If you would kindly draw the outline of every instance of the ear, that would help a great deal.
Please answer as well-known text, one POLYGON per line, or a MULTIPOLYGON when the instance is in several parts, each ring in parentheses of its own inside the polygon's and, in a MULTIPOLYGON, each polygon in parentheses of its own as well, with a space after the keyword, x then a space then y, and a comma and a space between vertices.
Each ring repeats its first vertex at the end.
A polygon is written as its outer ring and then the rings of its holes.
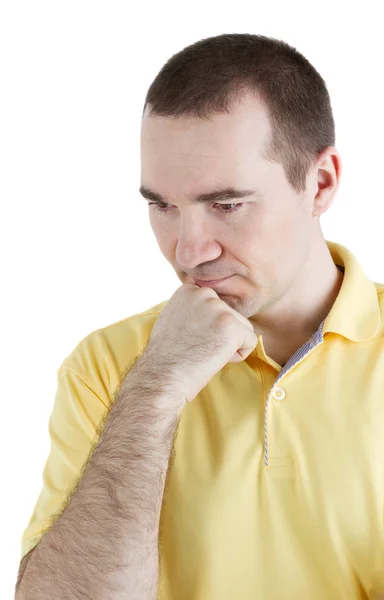
POLYGON ((328 210, 332 204, 339 186, 342 168, 341 163, 341 158, 337 150, 334 146, 330 146, 321 152, 316 162, 316 174, 317 192, 314 198, 313 205, 313 216, 320 216, 328 210))

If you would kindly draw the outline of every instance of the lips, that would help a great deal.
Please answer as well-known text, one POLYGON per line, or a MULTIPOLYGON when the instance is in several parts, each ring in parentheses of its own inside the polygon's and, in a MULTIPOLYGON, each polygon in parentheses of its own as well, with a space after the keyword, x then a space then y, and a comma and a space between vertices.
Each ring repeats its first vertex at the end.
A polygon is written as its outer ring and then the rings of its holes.
POLYGON ((210 279, 206 278, 197 278, 193 280, 195 281, 210 282, 222 280, 227 278, 231 276, 225 276, 223 277, 215 277, 210 279))
POLYGON ((204 286, 212 286, 219 285, 226 280, 232 276, 229 276, 221 279, 211 280, 193 280, 193 282, 195 285, 204 286))

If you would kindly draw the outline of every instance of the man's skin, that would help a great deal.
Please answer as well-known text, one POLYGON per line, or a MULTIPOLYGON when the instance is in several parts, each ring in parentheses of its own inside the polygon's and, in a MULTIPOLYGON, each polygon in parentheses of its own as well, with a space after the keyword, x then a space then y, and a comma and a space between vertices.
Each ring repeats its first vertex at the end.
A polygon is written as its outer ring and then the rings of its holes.
MULTIPOLYGON (((320 153, 307 176, 305 191, 295 191, 289 182, 281 164, 268 162, 261 154, 271 131, 267 111, 261 101, 250 93, 227 113, 212 115, 206 120, 190 117, 179 118, 150 116, 148 106, 143 116, 141 138, 141 193, 151 202, 155 199, 147 193, 148 189, 161 197, 162 203, 149 206, 150 222, 161 252, 171 265, 182 283, 189 283, 197 279, 211 280, 231 276, 215 290, 223 301, 249 319, 258 335, 262 333, 264 346, 268 355, 282 366, 317 329, 330 310, 340 290, 343 276, 332 260, 320 226, 320 218, 331 206, 339 185, 341 173, 341 158, 335 147, 330 146, 320 153), (192 202, 196 196, 229 187, 246 190, 258 189, 262 196, 255 193, 241 199, 229 196, 221 202, 200 203, 192 202), (238 211, 224 213, 237 205, 238 211)), ((370 595, 371 600, 384 600, 383 587, 378 587, 382 593, 370 595)))
POLYGON ((307 178, 306 191, 296 193, 287 179, 282 165, 269 163, 261 155, 271 130, 265 106, 253 95, 249 95, 228 113, 213 115, 206 121, 195 117, 179 119, 148 115, 148 107, 143 117, 141 141, 141 185, 162 196, 167 211, 158 210, 154 205, 149 207, 150 222, 161 251, 172 266, 182 284, 197 279, 217 279, 231 275, 217 291, 220 298, 251 321, 257 334, 262 334, 265 351, 279 364, 284 364, 292 355, 316 330, 329 311, 339 292, 343 276, 333 262, 320 227, 320 217, 331 206, 339 184, 341 169, 341 159, 335 147, 329 147, 321 153, 307 178), (201 204, 191 202, 196 195, 228 187, 251 190, 257 188, 264 194, 261 198, 254 194, 242 199, 227 198, 224 202, 201 204), (238 204, 238 210, 230 214, 223 211, 234 207, 233 203, 238 204))

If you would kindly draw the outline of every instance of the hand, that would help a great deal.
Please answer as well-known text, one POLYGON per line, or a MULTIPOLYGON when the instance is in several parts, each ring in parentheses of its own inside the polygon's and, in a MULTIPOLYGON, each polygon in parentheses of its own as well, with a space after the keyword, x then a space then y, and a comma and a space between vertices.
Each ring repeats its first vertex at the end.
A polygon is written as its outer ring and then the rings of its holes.
POLYGON ((257 345, 257 337, 249 320, 222 301, 213 289, 208 287, 200 287, 194 284, 187 283, 178 288, 162 310, 152 330, 145 353, 149 353, 152 360, 168 380, 173 382, 182 395, 184 403, 192 401, 214 376, 219 371, 229 362, 239 362, 244 360, 257 345))

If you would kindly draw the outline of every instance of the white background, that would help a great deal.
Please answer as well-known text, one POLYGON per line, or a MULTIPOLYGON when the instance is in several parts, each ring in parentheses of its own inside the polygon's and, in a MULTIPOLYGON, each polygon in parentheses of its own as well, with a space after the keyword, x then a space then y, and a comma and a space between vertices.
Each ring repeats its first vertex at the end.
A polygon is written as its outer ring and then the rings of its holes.
POLYGON ((149 224, 147 204, 138 193, 140 182, 139 141, 141 115, 146 91, 165 61, 173 54, 201 38, 224 33, 256 33, 283 39, 303 53, 323 76, 330 92, 336 125, 336 145, 342 157, 343 175, 334 205, 322 219, 325 238, 348 246, 373 281, 384 282, 383 190, 384 128, 382 2, 256 2, 150 2, 33 0, 0 3, 0 108, 1 292, 2 414, 0 449, 2 477, 0 501, 2 526, 0 598, 12 598, 20 557, 20 541, 42 486, 42 471, 49 452, 48 423, 56 387, 56 370, 80 340, 90 333, 169 298, 181 284, 159 250, 149 224))

